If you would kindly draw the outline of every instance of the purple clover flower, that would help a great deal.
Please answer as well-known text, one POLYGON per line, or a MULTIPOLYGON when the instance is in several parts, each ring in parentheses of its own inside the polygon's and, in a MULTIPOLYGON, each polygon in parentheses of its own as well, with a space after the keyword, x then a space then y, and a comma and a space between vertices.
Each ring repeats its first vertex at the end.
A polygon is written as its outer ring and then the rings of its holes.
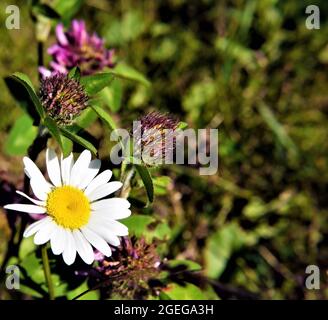
POLYGON ((98 266, 89 271, 89 283, 91 287, 95 285, 99 286, 101 283, 100 290, 104 296, 118 295, 127 299, 144 299, 150 296, 157 296, 159 293, 158 283, 152 285, 152 281, 158 279, 162 270, 162 261, 156 249, 159 243, 156 239, 151 243, 147 242, 143 236, 139 239, 135 238, 124 237, 120 246, 114 249, 111 257, 98 260, 98 266))
POLYGON ((76 80, 70 78, 66 75, 59 73, 43 79, 42 78, 40 90, 40 100, 49 117, 53 119, 57 124, 63 126, 72 124, 75 117, 76 117, 87 107, 88 97, 84 90, 83 86, 76 80))
POLYGON ((133 128, 133 134, 135 146, 134 153, 135 157, 141 159, 145 165, 151 166, 163 164, 167 160, 172 159, 176 146, 176 140, 178 132, 174 131, 178 128, 178 121, 167 114, 162 114, 158 112, 152 112, 141 117, 139 124, 133 128))
POLYGON ((50 63, 50 68, 48 69, 42 66, 39 67, 39 71, 44 78, 58 73, 67 74, 70 70, 76 66, 78 66, 81 70, 82 75, 89 75, 101 70, 106 67, 112 68, 114 65, 113 61, 114 51, 113 49, 109 50, 104 47, 104 40, 95 33, 91 35, 87 32, 84 20, 73 20, 70 29, 65 32, 63 24, 61 23, 56 26, 56 33, 57 43, 48 48, 47 52, 51 55, 53 59, 50 63))

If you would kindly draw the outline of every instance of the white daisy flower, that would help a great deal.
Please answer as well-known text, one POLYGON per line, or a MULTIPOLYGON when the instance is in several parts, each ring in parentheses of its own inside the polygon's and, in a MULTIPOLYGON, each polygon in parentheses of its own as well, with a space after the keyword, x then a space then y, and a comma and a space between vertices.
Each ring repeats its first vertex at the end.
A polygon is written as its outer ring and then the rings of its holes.
POLYGON ((34 235, 34 243, 39 246, 50 241, 52 252, 56 255, 62 254, 64 260, 67 265, 71 265, 75 260, 77 252, 86 264, 91 264, 94 260, 94 254, 92 246, 106 256, 111 256, 111 249, 109 245, 116 246, 120 244, 119 236, 128 236, 128 227, 117 221, 131 215, 130 204, 126 199, 115 197, 107 199, 101 199, 122 188, 122 183, 117 181, 109 182, 112 175, 111 170, 106 170, 97 175, 101 165, 101 160, 91 160, 91 153, 87 150, 83 151, 75 163, 71 154, 66 158, 59 161, 54 150, 47 149, 46 155, 47 172, 51 183, 46 180, 39 169, 31 159, 24 157, 24 171, 30 179, 30 184, 36 199, 32 198, 20 191, 16 192, 29 200, 34 204, 9 204, 3 207, 7 209, 35 214, 46 215, 43 219, 32 224, 24 231, 24 238, 34 235))

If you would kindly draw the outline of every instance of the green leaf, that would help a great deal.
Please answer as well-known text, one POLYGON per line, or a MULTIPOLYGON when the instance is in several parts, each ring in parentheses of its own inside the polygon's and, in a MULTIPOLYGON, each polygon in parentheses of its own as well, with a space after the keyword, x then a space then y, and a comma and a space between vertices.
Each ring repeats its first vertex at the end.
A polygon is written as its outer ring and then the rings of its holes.
POLYGON ((198 271, 202 270, 202 266, 199 264, 191 260, 187 260, 173 259, 175 260, 170 260, 167 262, 168 266, 173 268, 179 266, 186 266, 187 270, 190 271, 198 271))
POLYGON ((254 240, 253 236, 246 234, 236 222, 232 222, 225 225, 207 239, 204 253, 205 257, 205 271, 207 276, 213 278, 217 278, 221 275, 225 268, 231 256, 235 251, 240 249, 244 245, 254 245, 254 240))
MULTIPOLYGON (((39 296, 41 292, 46 293, 48 290, 45 279, 41 258, 38 257, 36 253, 38 251, 32 251, 23 258, 20 264, 20 268, 24 271, 22 277, 22 281, 26 287, 24 289, 26 293, 35 296, 39 296), (29 284, 29 287, 26 286, 29 284)), ((53 285, 54 285, 55 297, 64 296, 67 291, 68 284, 60 279, 59 274, 52 273, 51 277, 53 285)))
POLYGON ((144 31, 146 26, 146 23, 144 15, 141 11, 136 8, 133 10, 124 12, 122 17, 115 19, 110 19, 109 25, 104 29, 106 40, 110 43, 115 46, 121 46, 121 45, 139 37, 144 31))
POLYGON ((58 19, 60 18, 60 14, 54 9, 48 5, 40 3, 36 4, 37 5, 32 6, 32 13, 34 16, 38 16, 41 15, 48 18, 53 19, 58 19))
POLYGON ((84 86, 86 93, 91 96, 94 95, 110 84, 113 80, 115 76, 111 73, 99 73, 93 75, 85 76, 80 79, 80 83, 84 86))
MULTIPOLYGON (((78 287, 72 290, 67 293, 67 297, 70 301, 71 300, 75 298, 79 295, 88 290, 89 288, 87 284, 87 281, 85 281, 78 287)), ((77 300, 99 300, 99 291, 97 290, 92 290, 85 294, 77 300)))
POLYGON ((248 70, 252 71, 258 69, 258 61, 256 55, 256 51, 252 50, 238 42, 228 38, 229 37, 218 37, 214 44, 216 49, 223 54, 238 61, 239 64, 243 66, 248 70))
POLYGON ((75 67, 69 71, 68 76, 70 78, 74 79, 78 81, 80 81, 81 76, 81 72, 79 67, 77 66, 75 67))
POLYGON ((98 117, 95 111, 91 108, 86 108, 86 109, 82 111, 82 112, 75 120, 75 124, 82 128, 86 128, 90 126, 98 117))
POLYGON ((158 223, 154 230, 151 230, 149 239, 156 238, 162 240, 169 240, 172 233, 172 231, 167 222, 163 221, 158 223))
POLYGON ((150 174, 147 168, 141 165, 135 165, 135 167, 143 182, 144 186, 145 186, 149 202, 153 202, 154 193, 154 189, 152 179, 150 174))
POLYGON ((292 139, 290 137, 286 131, 283 125, 279 122, 274 114, 267 104, 261 103, 258 108, 259 112, 261 116, 268 126, 272 131, 281 145, 287 149, 293 156, 298 157, 298 150, 292 139))
POLYGON ((112 70, 111 72, 116 75, 116 76, 121 78, 124 79, 132 80, 140 83, 148 87, 151 85, 151 84, 147 78, 141 73, 128 65, 124 63, 119 63, 114 69, 110 69, 112 70))
POLYGON ((206 80, 208 81, 194 82, 183 97, 182 103, 183 107, 194 121, 198 121, 198 120, 202 115, 203 109, 207 106, 213 101, 214 101, 217 94, 217 86, 214 80, 210 80, 206 80))
POLYGON ((163 195, 167 194, 169 184, 172 182, 171 178, 167 176, 162 176, 158 177, 154 177, 153 179, 154 189, 154 194, 157 195, 163 195))
POLYGON ((20 267, 24 268, 26 271, 28 275, 35 283, 39 284, 43 283, 45 279, 41 259, 36 256, 36 252, 34 251, 29 254, 25 256, 20 265, 20 267))
POLYGON ((23 110, 29 114, 36 124, 38 124, 40 120, 40 116, 35 105, 36 103, 39 109, 43 111, 41 104, 35 93, 31 82, 28 77, 19 73, 17 73, 10 76, 5 77, 5 82, 11 94, 15 99, 23 110), (22 78, 23 80, 20 79, 20 75, 22 78))
POLYGON ((44 117, 45 113, 40 101, 36 94, 31 81, 28 76, 24 74, 19 72, 15 72, 14 74, 9 77, 22 84, 29 95, 41 119, 44 117))
POLYGON ((102 90, 100 93, 101 97, 103 101, 109 108, 112 112, 118 112, 121 106, 122 94, 122 84, 120 79, 114 79, 110 85, 102 90))
POLYGON ((220 300, 220 298, 217 294, 212 286, 212 285, 209 284, 207 285, 203 288, 202 289, 203 294, 206 296, 206 300, 220 300))
POLYGON ((186 122, 180 121, 177 128, 183 130, 188 127, 188 124, 186 122))
POLYGON ((128 227, 130 235, 134 235, 138 238, 145 237, 146 241, 151 242, 155 239, 163 240, 167 240, 170 238, 172 231, 166 222, 157 220, 153 217, 148 215, 137 214, 139 215, 133 215, 121 221, 121 222, 128 227))
POLYGON ((147 226, 152 223, 156 221, 154 217, 145 215, 133 215, 121 221, 128 227, 129 231, 129 234, 134 235, 138 238, 142 236, 143 235, 147 234, 147 226))
POLYGON ((92 105, 91 108, 97 113, 100 118, 111 130, 115 130, 117 127, 114 120, 112 118, 104 109, 98 106, 94 105, 92 105))
MULTIPOLYGON (((61 297, 65 296, 69 285, 67 282, 62 280, 58 274, 56 274, 52 273, 51 277, 54 288, 55 297, 61 297)), ((43 284, 43 288, 47 291, 48 291, 47 285, 43 284)))
POLYGON ((61 133, 68 138, 73 141, 77 143, 91 151, 94 155, 97 155, 97 151, 96 149, 90 142, 74 133, 65 128, 60 128, 61 133))
POLYGON ((19 259, 23 260, 26 257, 34 251, 35 251, 36 247, 35 243, 34 245, 33 237, 28 237, 30 238, 23 238, 20 245, 19 250, 19 259))
POLYGON ((20 289, 19 289, 23 294, 37 298, 43 298, 43 295, 38 292, 38 291, 31 288, 23 283, 20 283, 20 289))
POLYGON ((62 150, 63 150, 63 146, 60 131, 55 121, 49 117, 46 117, 44 121, 45 126, 46 126, 51 134, 58 143, 61 149, 62 150))
POLYGON ((29 115, 25 114, 18 118, 11 129, 6 141, 4 147, 5 152, 9 155, 23 155, 27 153, 28 148, 32 143, 36 137, 38 129, 33 125, 33 121, 29 115))
POLYGON ((68 155, 72 152, 73 148, 73 142, 69 139, 66 137, 62 135, 61 136, 62 142, 62 146, 63 156, 65 157, 70 156, 68 155))
POLYGON ((65 22, 70 20, 80 9, 84 1, 85 0, 54 0, 52 3, 52 7, 60 14, 62 18, 65 22))
POLYGON ((261 198, 257 197, 252 197, 248 203, 243 209, 243 213, 247 218, 251 220, 255 220, 260 218, 264 215, 270 210, 270 206, 267 205, 261 198))
POLYGON ((163 300, 206 300, 206 296, 205 295, 201 290, 201 289, 194 285, 195 284, 187 283, 183 286, 176 283, 171 283, 164 289, 163 294, 163 296, 161 293, 160 298, 163 300))

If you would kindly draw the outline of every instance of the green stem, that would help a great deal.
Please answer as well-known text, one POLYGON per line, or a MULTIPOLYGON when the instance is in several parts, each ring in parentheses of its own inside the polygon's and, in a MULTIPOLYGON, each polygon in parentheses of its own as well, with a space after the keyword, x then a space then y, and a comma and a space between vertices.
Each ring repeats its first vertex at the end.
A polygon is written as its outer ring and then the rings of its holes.
POLYGON ((128 198, 131 188, 131 181, 134 175, 135 171, 135 167, 133 166, 127 171, 125 167, 124 169, 125 173, 122 183, 123 181, 123 185, 120 193, 120 197, 124 198, 128 198))
POLYGON ((46 245, 43 245, 41 251, 42 249, 42 257, 44 273, 46 281, 48 287, 49 299, 51 300, 55 300, 54 289, 51 277, 51 272, 49 262, 46 245))

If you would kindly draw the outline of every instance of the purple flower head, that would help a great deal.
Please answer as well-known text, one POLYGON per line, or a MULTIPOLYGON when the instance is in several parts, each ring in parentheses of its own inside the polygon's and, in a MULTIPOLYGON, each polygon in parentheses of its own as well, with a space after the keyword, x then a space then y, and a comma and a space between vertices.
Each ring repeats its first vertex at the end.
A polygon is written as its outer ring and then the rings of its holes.
POLYGON ((126 299, 142 299, 150 295, 156 295, 156 288, 152 284, 152 280, 159 278, 161 270, 161 260, 157 252, 158 240, 148 244, 144 238, 139 239, 124 237, 121 244, 113 253, 112 257, 108 258, 105 257, 99 261, 99 265, 94 270, 94 272, 90 272, 90 281, 96 284, 102 283, 101 291, 103 295, 107 296, 116 295, 124 297, 126 299))
POLYGON ((43 77, 47 77, 55 73, 60 73, 67 74, 70 70, 76 66, 78 66, 81 70, 82 75, 89 75, 101 70, 106 67, 113 67, 114 65, 113 60, 114 50, 109 50, 105 48, 103 39, 101 39, 95 32, 91 35, 87 33, 85 22, 82 20, 73 20, 70 29, 65 32, 64 27, 61 23, 56 26, 56 35, 57 41, 55 44, 48 48, 48 52, 52 57, 53 59, 50 63, 50 68, 48 69, 42 66, 39 67, 39 71, 43 77))
POLYGON ((178 121, 167 114, 162 114, 158 112, 151 112, 140 119, 133 128, 134 146, 134 154, 137 158, 141 159, 144 164, 151 166, 162 164, 166 161, 171 160, 176 146, 176 130, 178 126, 178 121))
POLYGON ((88 97, 84 90, 83 86, 77 81, 63 74, 58 73, 49 77, 44 78, 41 82, 40 95, 40 99, 49 117, 56 121, 58 125, 67 125, 72 124, 73 120, 87 107, 88 97))

